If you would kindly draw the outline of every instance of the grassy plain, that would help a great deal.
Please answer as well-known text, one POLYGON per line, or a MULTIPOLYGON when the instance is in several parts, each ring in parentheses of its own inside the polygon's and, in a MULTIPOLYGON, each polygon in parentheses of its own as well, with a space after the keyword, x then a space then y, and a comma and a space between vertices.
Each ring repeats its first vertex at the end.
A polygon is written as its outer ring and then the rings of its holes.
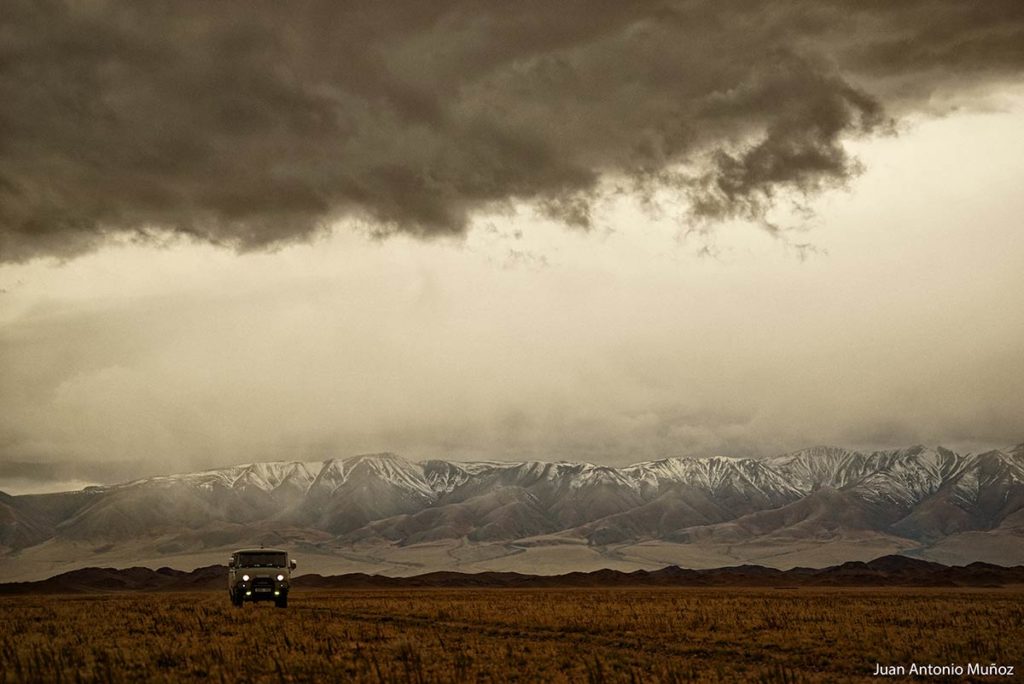
POLYGON ((1024 666, 1024 591, 1017 589, 720 589, 451 589, 294 592, 287 610, 261 603, 233 609, 224 593, 0 597, 0 682, 157 681, 205 680, 216 681, 502 682, 509 681, 660 682, 827 682, 868 680, 876 664, 994 662, 1024 666))

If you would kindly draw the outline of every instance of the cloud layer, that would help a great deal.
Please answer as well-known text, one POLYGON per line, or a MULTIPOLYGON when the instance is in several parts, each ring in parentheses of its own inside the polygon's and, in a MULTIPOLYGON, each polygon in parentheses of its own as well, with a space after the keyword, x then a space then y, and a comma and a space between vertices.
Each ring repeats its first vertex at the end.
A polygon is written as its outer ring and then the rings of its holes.
POLYGON ((781 192, 810 193, 844 182, 858 167, 842 145, 845 139, 886 128, 889 115, 920 107, 938 95, 1017 75, 1024 64, 1024 6, 1017 0, 915 0, 865 3, 702 0, 683 2, 528 2, 248 3, 7 0, 0 32, 0 262, 79 254, 121 231, 144 236, 170 232, 246 250, 306 239, 338 217, 364 217, 379 231, 431 236, 463 233, 475 211, 526 201, 571 225, 586 227, 593 221, 591 201, 607 181, 640 193, 670 185, 686 198, 694 219, 762 218, 781 192))
POLYGON ((602 209, 631 230, 586 234, 524 216, 492 218, 493 230, 473 230, 460 247, 402 236, 381 243, 344 230, 312 244, 240 256, 204 244, 129 245, 106 249, 59 266, 43 261, 0 269, 0 475, 0 491, 24 491, 264 460, 319 459, 390 449, 411 458, 584 460, 617 465, 673 455, 769 455, 824 442, 868 449, 936 442, 962 451, 1009 447, 1024 440, 1020 388, 1024 386, 1024 245, 1019 238, 1024 170, 1024 89, 1004 93, 1010 111, 958 112, 855 147, 867 170, 851 191, 814 204, 821 220, 814 237, 829 256, 800 262, 768 233, 732 226, 716 235, 719 258, 694 257, 671 218, 653 221, 628 197, 602 209), (547 267, 499 267, 509 249, 545 254, 547 267))

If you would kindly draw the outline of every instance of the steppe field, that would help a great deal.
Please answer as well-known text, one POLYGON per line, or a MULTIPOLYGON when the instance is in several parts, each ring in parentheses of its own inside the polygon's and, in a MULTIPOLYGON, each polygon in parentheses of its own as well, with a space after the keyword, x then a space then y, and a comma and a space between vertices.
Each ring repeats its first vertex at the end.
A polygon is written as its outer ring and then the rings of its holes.
POLYGON ((677 589, 408 589, 294 593, 286 610, 264 603, 233 608, 221 592, 7 597, 0 599, 0 682, 156 681, 494 682, 517 681, 594 682, 831 682, 869 680, 876 664, 987 662, 1024 665, 1024 590, 1016 589, 677 589))

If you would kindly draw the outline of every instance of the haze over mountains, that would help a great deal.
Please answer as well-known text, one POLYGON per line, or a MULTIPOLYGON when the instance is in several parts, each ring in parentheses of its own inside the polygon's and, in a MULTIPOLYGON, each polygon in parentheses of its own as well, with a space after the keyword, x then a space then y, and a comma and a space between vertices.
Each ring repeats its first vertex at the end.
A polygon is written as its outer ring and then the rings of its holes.
POLYGON ((511 570, 540 574, 604 568, 623 570, 654 569, 668 565, 715 567, 751 563, 780 568, 819 567, 895 553, 959 565, 977 561, 1008 565, 1024 564, 1024 446, 970 455, 921 446, 867 453, 834 447, 816 447, 769 458, 671 458, 618 468, 582 463, 409 461, 390 453, 314 462, 259 463, 54 494, 14 496, 0 493, 0 567, 9 581, 35 579, 86 565, 193 567, 222 560, 232 548, 262 543, 291 548, 307 571, 408 575, 437 570, 511 570))

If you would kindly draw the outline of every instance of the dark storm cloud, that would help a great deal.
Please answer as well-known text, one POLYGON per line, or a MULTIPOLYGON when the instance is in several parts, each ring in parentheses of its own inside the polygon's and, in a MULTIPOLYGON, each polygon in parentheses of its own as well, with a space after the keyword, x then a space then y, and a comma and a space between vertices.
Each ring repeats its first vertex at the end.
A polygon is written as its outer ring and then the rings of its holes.
POLYGON ((5 0, 0 15, 0 261, 85 252, 116 231, 146 236, 168 231, 246 250, 309 237, 331 220, 345 215, 367 218, 382 232, 402 231, 425 236, 461 233, 474 210, 527 200, 570 225, 589 226, 598 180, 613 177, 636 191, 672 185, 688 197, 696 218, 762 218, 780 191, 810 193, 844 182, 858 167, 841 146, 844 138, 883 128, 890 104, 900 111, 952 84, 1015 76, 1024 62, 1024 4, 1016 0, 930 0, 868 3, 715 1, 665 2, 525 2, 252 3, 5 0))

